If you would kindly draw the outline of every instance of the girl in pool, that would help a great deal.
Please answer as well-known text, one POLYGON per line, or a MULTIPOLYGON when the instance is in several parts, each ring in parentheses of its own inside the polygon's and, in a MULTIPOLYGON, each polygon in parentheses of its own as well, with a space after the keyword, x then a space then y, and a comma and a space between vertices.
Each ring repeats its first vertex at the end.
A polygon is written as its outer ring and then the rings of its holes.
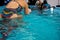
POLYGON ((41 6, 42 6, 42 9, 46 9, 50 8, 50 4, 48 4, 47 0, 44 0, 41 6))
POLYGON ((50 4, 48 4, 47 0, 45 0, 42 2, 39 0, 37 2, 38 9, 39 8, 42 14, 44 9, 45 10, 49 8, 50 8, 50 4))
POLYGON ((38 3, 39 5, 38 6, 41 10, 44 9, 50 8, 50 4, 48 4, 47 0, 45 0, 42 2, 39 0, 38 0, 39 2, 38 3))
POLYGON ((37 6, 40 7, 41 7, 41 4, 44 3, 40 0, 37 0, 36 3, 37 6))
MULTIPOLYGON (((11 19, 17 18, 21 18, 22 16, 23 15, 18 15, 17 13, 17 9, 20 8, 22 8, 23 6, 25 13, 25 14, 29 14, 31 11, 28 7, 27 2, 26 4, 25 0, 13 0, 11 1, 7 4, 5 9, 4 9, 2 14, 0 14, 0 18, 3 18, 4 19, 3 22, 6 22, 6 20, 11 19)), ((8 31, 3 33, 4 36, 8 36, 6 35, 14 28, 12 27, 10 25, 8 31)), ((17 27, 13 27, 15 28, 17 27)), ((3 39, 2 38, 2 40, 3 40, 3 39)))
POLYGON ((41 6, 43 2, 41 0, 37 0, 35 5, 36 5, 40 12, 42 13, 42 6, 41 6))

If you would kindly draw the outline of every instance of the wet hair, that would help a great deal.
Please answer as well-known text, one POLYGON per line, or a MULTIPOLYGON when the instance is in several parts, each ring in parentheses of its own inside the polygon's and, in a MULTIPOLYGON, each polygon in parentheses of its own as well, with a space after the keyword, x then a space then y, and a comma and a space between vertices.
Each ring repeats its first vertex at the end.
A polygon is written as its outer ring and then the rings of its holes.
POLYGON ((44 0, 42 4, 41 5, 40 11, 41 10, 43 10, 43 6, 44 4, 48 4, 47 0, 44 0))

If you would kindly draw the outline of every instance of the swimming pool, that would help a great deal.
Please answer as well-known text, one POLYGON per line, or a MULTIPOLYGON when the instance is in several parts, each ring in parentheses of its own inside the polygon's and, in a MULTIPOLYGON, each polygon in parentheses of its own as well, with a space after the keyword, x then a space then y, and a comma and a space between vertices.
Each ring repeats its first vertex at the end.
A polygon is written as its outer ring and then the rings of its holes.
MULTIPOLYGON (((25 15, 23 14, 23 21, 22 26, 18 25, 20 26, 14 30, 11 31, 6 40, 60 40, 60 11, 59 13, 60 9, 60 8, 55 8, 54 11, 54 13, 52 13, 51 14, 50 9, 44 11, 43 14, 40 14, 40 11, 32 9, 32 11, 29 15, 25 15)), ((5 7, 1 7, 0 12, 1 10, 2 9, 5 7)), ((20 12, 22 13, 24 12, 20 12)), ((0 34, 0 36, 1 36, 1 35, 0 34)))

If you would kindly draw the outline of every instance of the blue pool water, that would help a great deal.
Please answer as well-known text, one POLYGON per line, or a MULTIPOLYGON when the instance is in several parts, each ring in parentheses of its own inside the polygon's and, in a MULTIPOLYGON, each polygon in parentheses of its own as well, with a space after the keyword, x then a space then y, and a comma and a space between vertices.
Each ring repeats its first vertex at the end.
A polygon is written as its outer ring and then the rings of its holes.
MULTIPOLYGON (((40 11, 36 9, 34 10, 33 8, 32 11, 29 15, 24 15, 23 12, 21 12, 23 16, 22 21, 21 23, 20 21, 19 27, 14 30, 11 31, 6 40, 60 40, 60 11, 59 13, 60 9, 60 8, 55 8, 54 11, 54 13, 51 13, 49 9, 43 12, 43 14, 40 14, 40 11)), ((0 11, 3 11, 1 10, 5 7, 0 7, 0 11)), ((17 21, 19 24, 19 21, 15 20, 13 21, 17 21)), ((1 34, 0 37, 2 36, 1 34)))

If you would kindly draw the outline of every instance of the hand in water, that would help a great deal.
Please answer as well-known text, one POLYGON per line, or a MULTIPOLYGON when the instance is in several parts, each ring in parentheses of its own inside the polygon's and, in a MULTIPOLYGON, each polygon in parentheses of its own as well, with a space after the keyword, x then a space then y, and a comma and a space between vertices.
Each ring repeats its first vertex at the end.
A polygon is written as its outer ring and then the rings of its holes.
POLYGON ((31 10, 31 9, 28 9, 30 14, 31 10))

